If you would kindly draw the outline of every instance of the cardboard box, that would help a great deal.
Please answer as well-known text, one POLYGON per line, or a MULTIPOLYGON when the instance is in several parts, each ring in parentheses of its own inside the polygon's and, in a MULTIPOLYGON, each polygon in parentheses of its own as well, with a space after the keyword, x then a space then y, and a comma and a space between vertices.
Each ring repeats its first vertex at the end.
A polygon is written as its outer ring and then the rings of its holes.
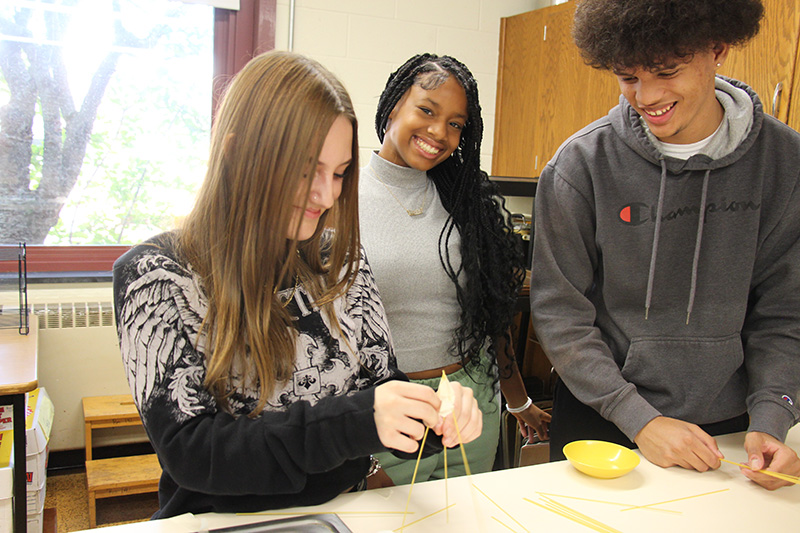
POLYGON ((48 444, 54 416, 54 408, 53 404, 43 387, 26 394, 26 477, 28 490, 40 490, 45 483, 48 452, 48 444))
MULTIPOLYGON (((13 531, 13 500, 12 496, 13 488, 13 433, 10 428, 10 423, 8 423, 9 429, 0 430, 0 533, 5 533, 13 531)), ((0 429, 5 427, 5 423, 0 422, 0 429)))
POLYGON ((26 394, 26 456, 35 455, 46 449, 49 439, 52 427, 54 415, 54 406, 47 393, 45 388, 39 388, 26 394))
POLYGON ((13 474, 12 470, 13 460, 13 456, 12 452, 13 446, 13 432, 10 430, 3 430, 0 426, 0 497, 11 493, 13 482, 13 474))
MULTIPOLYGON (((13 457, 11 453, 12 447, 12 431, 0 431, 0 533, 13 533, 13 499, 12 495, 13 481, 13 457)), ((43 525, 43 514, 46 495, 46 489, 45 476, 42 476, 40 485, 34 489, 29 486, 26 493, 27 533, 41 532, 43 525)))
MULTIPOLYGON (((46 470, 49 437, 51 432, 55 407, 43 387, 26 394, 25 410, 26 432, 26 473, 27 485, 26 504, 28 516, 28 531, 42 531, 42 516, 45 498, 46 470)), ((13 532, 13 419, 11 406, 0 406, 0 533, 13 532)))
POLYGON ((27 533, 43 533, 43 512, 38 513, 31 515, 29 511, 27 521, 27 533))
POLYGON ((12 532, 13 528, 13 508, 11 496, 6 498, 0 498, 0 533, 12 532))
MULTIPOLYGON (((54 413, 54 406, 44 388, 39 388, 25 394, 26 456, 36 455, 46 449, 52 428, 54 413)), ((13 411, 12 406, 0 406, 0 432, 7 431, 13 431, 13 411)))
POLYGON ((0 533, 9 533, 13 531, 13 515, 12 498, 0 498, 0 533))
POLYGON ((39 490, 28 490, 26 494, 27 498, 26 506, 28 518, 37 513, 41 514, 44 509, 46 485, 43 485, 39 490))
POLYGON ((33 455, 28 455, 26 458, 26 472, 27 490, 38 490, 45 484, 48 453, 49 448, 46 445, 45 449, 33 455))

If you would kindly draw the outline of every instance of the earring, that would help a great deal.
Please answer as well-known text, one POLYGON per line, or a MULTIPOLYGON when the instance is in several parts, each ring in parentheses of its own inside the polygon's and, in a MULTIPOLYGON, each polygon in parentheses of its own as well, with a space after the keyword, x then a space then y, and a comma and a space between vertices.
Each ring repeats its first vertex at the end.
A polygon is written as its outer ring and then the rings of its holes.
POLYGON ((721 63, 718 63, 716 64, 717 68, 721 67, 721 63))

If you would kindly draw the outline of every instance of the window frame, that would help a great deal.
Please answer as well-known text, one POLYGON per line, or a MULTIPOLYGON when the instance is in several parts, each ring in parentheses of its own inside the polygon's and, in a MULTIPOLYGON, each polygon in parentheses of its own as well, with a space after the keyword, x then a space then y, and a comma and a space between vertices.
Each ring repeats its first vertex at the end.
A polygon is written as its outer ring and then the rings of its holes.
MULTIPOLYGON (((237 72, 254 56, 275 48, 276 4, 278 0, 240 0, 240 7, 238 11, 218 8, 214 8, 214 48, 213 57, 214 62, 212 82, 213 86, 210 110, 213 119, 219 97, 228 81, 237 72)), ((29 245, 27 247, 27 269, 28 273, 39 272, 65 273, 70 272, 111 272, 115 260, 130 249, 130 245, 85 245, 65 246, 29 245)))

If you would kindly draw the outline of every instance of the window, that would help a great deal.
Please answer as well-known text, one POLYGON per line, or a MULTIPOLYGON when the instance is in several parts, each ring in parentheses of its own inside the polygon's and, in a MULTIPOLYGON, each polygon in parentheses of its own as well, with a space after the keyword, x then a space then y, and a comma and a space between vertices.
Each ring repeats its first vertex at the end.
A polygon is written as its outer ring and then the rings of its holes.
POLYGON ((68 2, 5 0, 0 13, 0 242, 28 242, 29 271, 108 270, 112 261, 131 244, 170 228, 189 210, 205 172, 212 103, 212 77, 232 75, 254 52, 273 48, 275 0, 241 0, 241 11, 230 11, 172 0, 75 0, 68 2))

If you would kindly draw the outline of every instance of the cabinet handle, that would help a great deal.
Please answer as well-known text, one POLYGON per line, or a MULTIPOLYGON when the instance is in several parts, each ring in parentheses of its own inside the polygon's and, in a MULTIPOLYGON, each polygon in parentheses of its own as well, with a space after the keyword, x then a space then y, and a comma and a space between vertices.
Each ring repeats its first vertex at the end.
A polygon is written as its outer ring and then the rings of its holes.
POLYGON ((773 96, 772 107, 772 116, 776 118, 778 117, 779 109, 780 98, 782 91, 782 82, 778 82, 775 89, 773 96))

